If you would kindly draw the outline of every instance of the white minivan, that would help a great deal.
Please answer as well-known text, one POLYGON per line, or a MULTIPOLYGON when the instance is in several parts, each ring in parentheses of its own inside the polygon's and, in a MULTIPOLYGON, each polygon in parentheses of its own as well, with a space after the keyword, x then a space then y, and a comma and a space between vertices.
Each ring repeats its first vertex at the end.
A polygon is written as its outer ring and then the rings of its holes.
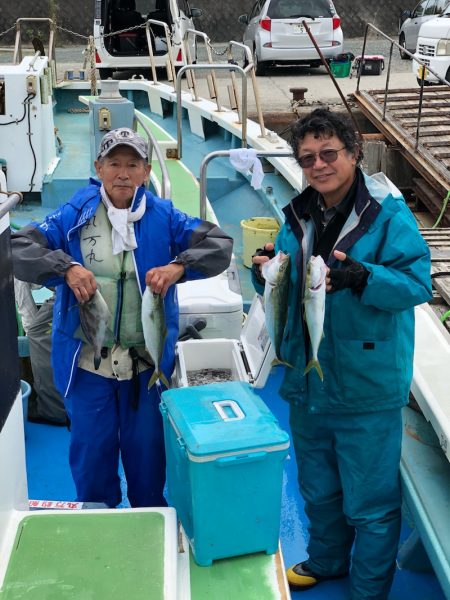
MULTIPOLYGON (((149 53, 145 27, 142 27, 149 18, 167 23, 171 32, 174 51, 173 56, 175 66, 182 66, 184 63, 181 43, 186 29, 196 29, 192 19, 201 16, 203 10, 190 7, 188 0, 95 0, 94 25, 94 37, 96 49, 96 65, 99 70, 101 80, 112 76, 114 71, 123 70, 137 70, 150 68, 149 53), (109 36, 110 32, 125 30, 116 35, 109 36)), ((163 27, 151 25, 152 35, 152 47, 156 67, 165 67, 167 60, 167 46, 165 34, 163 27)), ((191 53, 195 61, 194 42, 192 38, 191 53)))
MULTIPOLYGON (((414 56, 418 58, 437 73, 442 78, 450 83, 450 6, 448 6, 440 16, 424 23, 420 28, 416 51, 414 56)), ((422 77, 422 70, 425 69, 424 76, 424 81, 425 85, 438 84, 443 82, 438 79, 425 67, 413 60, 412 68, 420 85, 422 77)))

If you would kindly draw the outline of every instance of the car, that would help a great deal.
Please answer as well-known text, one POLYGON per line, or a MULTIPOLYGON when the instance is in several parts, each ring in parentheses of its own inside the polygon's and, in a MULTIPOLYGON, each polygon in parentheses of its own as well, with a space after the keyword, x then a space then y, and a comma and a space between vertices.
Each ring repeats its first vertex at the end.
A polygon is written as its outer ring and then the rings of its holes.
POLYGON ((428 21, 421 26, 419 33, 416 52, 413 57, 419 59, 426 65, 424 66, 413 59, 412 69, 416 76, 419 85, 421 85, 423 80, 424 85, 441 84, 443 78, 450 83, 450 6, 449 4, 442 14, 438 17, 428 21), (427 67, 431 68, 441 79, 437 78, 427 67))
POLYGON ((257 75, 264 75, 267 67, 276 64, 293 64, 302 65, 306 64, 313 68, 322 65, 321 60, 302 22, 305 21, 325 58, 329 60, 342 53, 343 45, 343 33, 341 27, 341 21, 331 0, 257 0, 253 6, 250 13, 241 15, 238 20, 246 26, 243 36, 243 43, 249 47, 252 53, 254 67, 257 75))
MULTIPOLYGON (((429 20, 433 19, 442 14, 450 3, 450 0, 421 0, 413 10, 404 10, 400 16, 399 23, 399 45, 413 54, 416 50, 419 31, 422 24, 429 20)), ((409 60, 411 57, 401 49, 399 54, 403 60, 409 60)))
MULTIPOLYGON (((94 40, 96 48, 96 66, 99 70, 101 80, 112 76, 114 71, 123 70, 137 71, 150 68, 149 52, 144 24, 149 19, 161 21, 168 24, 173 43, 176 53, 173 57, 175 66, 183 66, 184 57, 180 47, 186 29, 195 29, 193 19, 202 16, 202 10, 190 7, 188 0, 94 0, 94 40), (121 31, 116 35, 108 35, 115 31, 121 31)), ((165 67, 168 59, 166 38, 164 27, 151 24, 152 46, 156 67, 165 67)), ((191 55, 195 58, 195 41, 191 39, 191 55)))

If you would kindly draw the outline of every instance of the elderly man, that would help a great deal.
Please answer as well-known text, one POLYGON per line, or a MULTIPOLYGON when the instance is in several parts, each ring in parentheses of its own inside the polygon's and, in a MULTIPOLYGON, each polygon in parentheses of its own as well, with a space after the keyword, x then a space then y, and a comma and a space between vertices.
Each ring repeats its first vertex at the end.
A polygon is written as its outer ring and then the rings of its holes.
POLYGON ((120 128, 107 133, 101 141, 95 166, 99 181, 93 180, 40 224, 27 226, 12 237, 15 275, 19 279, 56 287, 53 329, 52 363, 55 383, 63 397, 71 422, 70 464, 79 501, 105 503, 112 508, 122 501, 118 465, 121 456, 128 487, 128 497, 132 506, 164 506, 165 461, 162 424, 157 386, 147 387, 154 368, 145 348, 141 320, 141 298, 146 286, 164 297, 167 337, 160 367, 168 380, 174 367, 174 348, 178 334, 178 310, 175 283, 183 280, 209 277, 220 273, 229 265, 233 240, 215 225, 180 212, 169 201, 158 198, 144 188, 151 168, 148 162, 148 149, 145 140, 130 128, 120 128), (113 334, 102 350, 100 367, 94 367, 94 349, 85 339, 80 329, 79 305, 90 299, 99 287, 113 317, 108 327, 113 334))

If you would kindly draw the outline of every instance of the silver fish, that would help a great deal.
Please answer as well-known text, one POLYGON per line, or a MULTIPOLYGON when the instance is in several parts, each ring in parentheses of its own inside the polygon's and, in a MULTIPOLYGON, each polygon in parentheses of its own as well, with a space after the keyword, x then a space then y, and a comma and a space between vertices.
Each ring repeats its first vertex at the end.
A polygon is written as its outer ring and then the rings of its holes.
POLYGON ((266 326, 275 350, 276 357, 283 362, 280 351, 287 319, 288 309, 288 296, 290 277, 290 256, 279 251, 275 257, 263 264, 262 269, 262 274, 265 280, 264 298, 265 316, 266 326))
POLYGON ((166 377, 161 370, 161 364, 167 332, 165 317, 164 302, 160 294, 156 294, 147 286, 142 299, 142 321, 145 344, 155 366, 155 370, 150 379, 148 386, 150 389, 156 381, 160 380, 167 388, 170 387, 166 377))
POLYGON ((86 302, 79 304, 80 322, 83 333, 86 340, 94 349, 94 367, 96 371, 99 368, 101 360, 101 351, 104 346, 107 339, 112 337, 112 333, 108 326, 112 318, 111 313, 106 302, 98 289, 97 289, 93 296, 86 302))
POLYGON ((307 374, 311 369, 315 368, 321 380, 323 381, 323 373, 318 358, 318 351, 323 335, 323 329, 325 314, 326 282, 325 281, 327 269, 322 257, 320 255, 316 257, 311 256, 307 266, 306 281, 304 299, 305 317, 308 328, 312 352, 312 357, 305 369, 304 374, 307 374))

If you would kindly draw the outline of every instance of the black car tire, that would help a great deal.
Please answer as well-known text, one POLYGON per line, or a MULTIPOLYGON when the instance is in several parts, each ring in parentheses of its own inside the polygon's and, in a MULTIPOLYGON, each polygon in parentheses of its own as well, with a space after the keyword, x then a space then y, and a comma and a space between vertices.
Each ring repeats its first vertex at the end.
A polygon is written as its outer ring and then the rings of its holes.
MULTIPOLYGON (((399 44, 403 49, 407 49, 406 47, 406 43, 404 34, 402 33, 399 38, 399 44)), ((400 57, 403 60, 411 60, 410 56, 407 54, 401 49, 399 49, 400 57)))
POLYGON ((266 73, 266 66, 264 62, 259 61, 257 55, 256 48, 254 48, 253 53, 253 62, 255 73, 258 76, 264 76, 266 73))

